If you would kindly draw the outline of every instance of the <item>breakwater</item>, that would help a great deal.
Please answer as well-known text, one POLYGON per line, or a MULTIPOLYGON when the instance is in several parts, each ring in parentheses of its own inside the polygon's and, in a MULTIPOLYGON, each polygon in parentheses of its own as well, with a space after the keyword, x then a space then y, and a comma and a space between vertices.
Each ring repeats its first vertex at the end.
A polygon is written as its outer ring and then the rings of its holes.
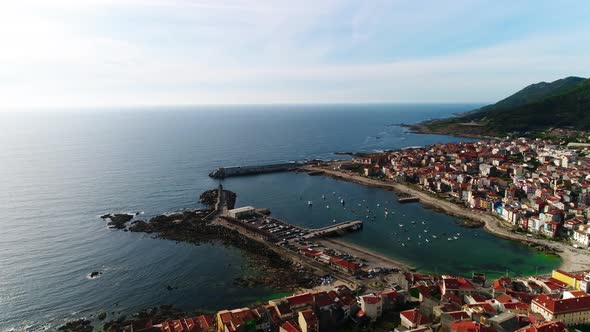
POLYGON ((288 171, 300 166, 302 166, 306 163, 298 162, 291 162, 289 163, 283 163, 273 164, 259 165, 241 166, 221 167, 215 170, 208 175, 213 178, 221 179, 229 177, 251 175, 276 172, 288 171))

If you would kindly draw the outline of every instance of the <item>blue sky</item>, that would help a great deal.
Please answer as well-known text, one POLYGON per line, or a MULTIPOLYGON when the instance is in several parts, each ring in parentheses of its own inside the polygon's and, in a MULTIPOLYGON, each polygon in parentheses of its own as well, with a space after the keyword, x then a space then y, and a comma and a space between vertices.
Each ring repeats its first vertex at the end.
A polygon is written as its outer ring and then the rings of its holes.
POLYGON ((586 1, 441 1, 371 1, 322 0, 309 1, 139 0, 20 0, 4 4, 0 16, 0 92, 1 108, 213 104, 414 102, 493 102, 531 83, 574 75, 588 77, 590 70, 590 7, 586 1))

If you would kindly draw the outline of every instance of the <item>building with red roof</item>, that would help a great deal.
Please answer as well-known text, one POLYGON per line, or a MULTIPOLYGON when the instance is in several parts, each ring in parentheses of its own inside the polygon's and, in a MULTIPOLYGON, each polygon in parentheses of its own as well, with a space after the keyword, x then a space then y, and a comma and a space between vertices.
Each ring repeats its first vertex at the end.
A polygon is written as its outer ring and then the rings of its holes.
POLYGON ((400 312, 401 325, 411 330, 412 329, 419 327, 429 326, 432 322, 430 318, 424 315, 417 309, 413 309, 400 312))
POLYGON ((298 317, 298 323, 300 328, 302 332, 319 332, 319 321, 314 311, 310 310, 307 310, 299 312, 298 317))
POLYGON ((361 308, 365 313, 367 317, 374 321, 380 317, 381 318, 383 305, 382 299, 381 295, 370 294, 364 295, 360 297, 361 308))
POLYGON ((292 311, 296 311, 300 309, 312 307, 314 303, 314 298, 312 294, 310 293, 300 293, 302 294, 298 294, 288 297, 284 298, 288 303, 292 311))
POLYGON ((451 277, 447 276, 443 276, 442 284, 441 287, 441 291, 443 295, 449 293, 457 295, 462 296, 466 294, 470 294, 475 288, 470 281, 464 278, 451 277))
POLYGON ((453 332, 494 332, 494 329, 486 326, 474 321, 459 321, 451 323, 450 327, 450 331, 453 332))
POLYGON ((280 332, 302 332, 297 323, 290 321, 286 321, 280 326, 279 331, 280 332))
POLYGON ((542 293, 531 302, 531 311, 541 314, 546 320, 562 320, 566 325, 585 324, 590 323, 590 295, 582 297, 573 297, 565 299, 554 299, 542 293))

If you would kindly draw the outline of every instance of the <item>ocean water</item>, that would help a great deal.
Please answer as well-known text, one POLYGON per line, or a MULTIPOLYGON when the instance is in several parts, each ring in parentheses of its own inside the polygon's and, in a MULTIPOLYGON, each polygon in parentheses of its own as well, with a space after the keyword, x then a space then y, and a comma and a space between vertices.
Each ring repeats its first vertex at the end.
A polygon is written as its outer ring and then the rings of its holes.
MULTIPOLYGON (((103 310, 111 317, 164 303, 171 303, 181 307, 213 310, 244 305, 273 296, 273 289, 243 289, 233 285, 234 278, 247 271, 242 254, 237 250, 219 245, 191 245, 154 239, 146 235, 109 230, 99 215, 112 212, 142 212, 141 219, 165 212, 198 207, 197 198, 201 192, 218 184, 206 175, 215 167, 316 158, 336 158, 334 151, 374 151, 460 140, 449 136, 409 134, 395 123, 410 123, 472 109, 480 105, 390 105, 258 106, 81 110, 14 113, 0 113, 0 314, 0 330, 33 331, 54 329, 66 320, 87 317, 103 310), (104 273, 92 281, 86 277, 92 270, 104 273), (179 288, 173 291, 165 289, 169 285, 179 288)), ((499 273, 508 269, 514 273, 542 272, 559 265, 559 260, 541 255, 523 246, 495 238, 478 230, 466 230, 455 227, 453 218, 425 209, 420 204, 398 205, 390 192, 324 178, 299 174, 283 173, 223 180, 224 186, 238 193, 238 204, 270 207, 275 215, 303 225, 318 226, 342 219, 362 218, 360 211, 352 211, 352 204, 366 204, 374 216, 362 232, 349 235, 345 239, 407 262, 426 271, 465 273, 475 270, 499 273), (460 240, 432 242, 432 249, 409 240, 405 248, 397 243, 399 223, 406 223, 413 238, 427 226, 430 232, 461 232, 460 240), (319 204, 311 209, 304 203, 309 199, 320 202, 322 193, 336 192, 351 204, 349 211, 342 209, 333 197, 330 210, 319 204), (378 203, 394 212, 388 218, 376 207, 378 203), (420 225, 414 228, 410 222, 415 219, 420 225)))

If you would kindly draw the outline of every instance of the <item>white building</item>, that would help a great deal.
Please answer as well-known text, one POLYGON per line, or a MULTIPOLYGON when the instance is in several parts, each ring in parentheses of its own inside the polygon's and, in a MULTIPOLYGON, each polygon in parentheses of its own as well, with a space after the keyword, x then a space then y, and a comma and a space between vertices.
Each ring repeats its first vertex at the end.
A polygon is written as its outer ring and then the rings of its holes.
POLYGON ((255 210, 255 208, 251 206, 244 206, 246 207, 242 207, 234 209, 228 211, 229 216, 233 218, 238 219, 249 216, 254 214, 255 210))
POLYGON ((573 233, 573 238, 576 242, 580 243, 585 246, 589 246, 590 244, 590 225, 580 225, 577 230, 576 229, 573 233))
POLYGON ((366 316, 370 318, 372 322, 381 317, 382 313, 382 297, 378 295, 369 294, 360 297, 361 310, 365 311, 366 316))

